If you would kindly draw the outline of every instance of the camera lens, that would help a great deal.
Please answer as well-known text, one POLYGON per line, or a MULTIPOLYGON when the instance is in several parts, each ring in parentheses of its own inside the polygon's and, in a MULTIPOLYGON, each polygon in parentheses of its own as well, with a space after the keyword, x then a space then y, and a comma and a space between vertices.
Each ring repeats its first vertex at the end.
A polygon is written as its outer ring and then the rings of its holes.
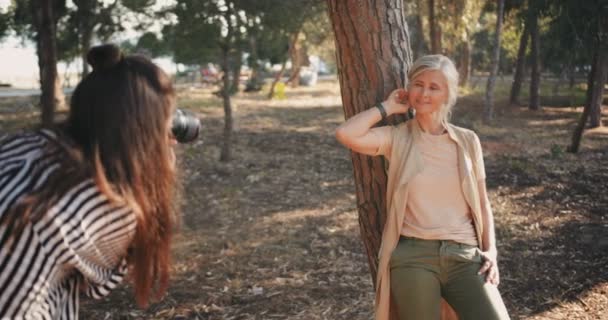
POLYGON ((180 109, 176 109, 174 113, 171 131, 176 140, 180 143, 186 143, 194 141, 198 137, 200 129, 200 121, 196 116, 185 111, 180 109))

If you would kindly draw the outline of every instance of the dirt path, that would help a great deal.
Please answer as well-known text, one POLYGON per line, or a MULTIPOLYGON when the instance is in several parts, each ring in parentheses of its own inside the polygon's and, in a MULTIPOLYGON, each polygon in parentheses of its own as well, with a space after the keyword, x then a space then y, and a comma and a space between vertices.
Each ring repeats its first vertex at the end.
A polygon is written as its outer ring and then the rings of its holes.
MULTIPOLYGON (((201 114, 205 128, 202 141, 183 148, 181 154, 184 182, 182 227, 175 241, 174 277, 168 295, 160 302, 143 311, 135 307, 128 288, 121 288, 102 301, 84 301, 80 315, 86 319, 371 319, 373 312, 373 290, 366 259, 359 237, 350 154, 333 139, 333 129, 344 120, 336 83, 323 83, 317 87, 289 90, 287 100, 269 102, 256 93, 236 98, 236 132, 233 161, 227 164, 218 163, 223 121, 219 101, 206 90, 183 91, 180 95, 180 105, 201 114)), ((513 319, 608 319, 608 194, 608 134, 601 130, 585 137, 581 155, 575 156, 564 152, 573 123, 580 111, 571 108, 547 109, 541 114, 530 113, 523 109, 503 110, 492 127, 480 125, 480 97, 466 97, 460 100, 453 122, 477 130, 484 147, 489 189, 496 217, 502 281, 500 288, 513 319)), ((13 129, 11 118, 0 118, 0 124, 13 129)))

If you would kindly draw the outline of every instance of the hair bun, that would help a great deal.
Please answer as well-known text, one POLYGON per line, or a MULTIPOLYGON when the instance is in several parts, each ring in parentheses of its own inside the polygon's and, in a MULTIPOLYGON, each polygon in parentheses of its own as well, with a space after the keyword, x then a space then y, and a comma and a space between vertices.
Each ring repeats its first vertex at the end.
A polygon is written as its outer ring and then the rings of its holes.
POLYGON ((119 47, 113 44, 106 44, 93 47, 88 51, 87 57, 87 61, 92 67, 94 71, 106 69, 113 67, 121 61, 123 57, 119 47))

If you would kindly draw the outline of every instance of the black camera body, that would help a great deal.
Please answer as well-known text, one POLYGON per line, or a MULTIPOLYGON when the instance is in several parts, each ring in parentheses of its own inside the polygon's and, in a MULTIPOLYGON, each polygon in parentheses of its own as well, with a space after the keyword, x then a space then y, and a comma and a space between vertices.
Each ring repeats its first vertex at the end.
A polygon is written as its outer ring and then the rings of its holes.
POLYGON ((176 140, 180 143, 186 143, 194 141, 198 136, 200 131, 201 125, 199 119, 194 115, 178 108, 174 111, 171 131, 176 140))

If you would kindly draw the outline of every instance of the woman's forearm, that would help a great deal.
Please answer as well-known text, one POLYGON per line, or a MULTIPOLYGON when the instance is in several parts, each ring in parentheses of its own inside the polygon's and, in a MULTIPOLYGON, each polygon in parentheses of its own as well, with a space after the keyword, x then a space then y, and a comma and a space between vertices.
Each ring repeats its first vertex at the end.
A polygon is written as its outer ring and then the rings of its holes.
POLYGON ((336 136, 338 140, 344 143, 345 140, 354 139, 361 137, 368 133, 371 128, 383 118, 378 108, 374 107, 362 112, 357 114, 349 119, 341 125, 336 129, 336 136))

